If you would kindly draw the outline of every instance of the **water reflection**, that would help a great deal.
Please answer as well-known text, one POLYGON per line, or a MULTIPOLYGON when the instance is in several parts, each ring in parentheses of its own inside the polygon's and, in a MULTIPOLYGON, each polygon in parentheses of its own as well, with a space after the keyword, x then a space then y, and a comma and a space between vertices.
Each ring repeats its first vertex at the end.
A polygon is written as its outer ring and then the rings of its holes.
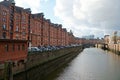
POLYGON ((87 48, 89 49, 85 49, 79 56, 78 54, 78 57, 71 62, 68 67, 65 68, 63 72, 59 75, 59 77, 54 80, 120 80, 120 58, 119 56, 109 52, 104 51, 100 49, 92 48, 87 48))

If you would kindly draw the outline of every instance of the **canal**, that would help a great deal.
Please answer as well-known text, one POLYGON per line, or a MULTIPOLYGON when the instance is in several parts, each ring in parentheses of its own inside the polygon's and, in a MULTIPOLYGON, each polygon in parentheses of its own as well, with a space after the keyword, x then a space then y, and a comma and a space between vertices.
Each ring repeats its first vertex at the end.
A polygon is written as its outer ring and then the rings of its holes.
POLYGON ((120 56, 117 55, 113 53, 101 50, 102 49, 94 48, 87 48, 82 51, 84 52, 82 52, 73 60, 68 64, 64 66, 60 69, 56 70, 56 71, 49 75, 48 76, 45 80, 120 80, 120 56))

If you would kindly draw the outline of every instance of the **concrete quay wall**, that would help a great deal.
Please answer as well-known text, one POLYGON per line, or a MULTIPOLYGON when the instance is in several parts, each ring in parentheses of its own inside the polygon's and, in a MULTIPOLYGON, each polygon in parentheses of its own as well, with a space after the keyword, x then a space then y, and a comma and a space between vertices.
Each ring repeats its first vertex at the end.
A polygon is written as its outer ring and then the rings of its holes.
MULTIPOLYGON (((108 49, 109 50, 117 54, 120 54, 120 44, 107 44, 106 46, 108 49)), ((104 44, 96 44, 96 47, 101 48, 102 48, 104 44)))
POLYGON ((41 78, 43 78, 49 74, 53 71, 57 69, 63 65, 67 63, 80 53, 82 50, 83 49, 79 46, 80 47, 75 47, 65 48, 57 50, 44 52, 32 52, 28 54, 27 61, 25 62, 22 61, 17 63, 18 64, 15 64, 11 63, 11 70, 9 74, 9 71, 10 67, 6 67, 6 68, 4 67, 6 66, 9 65, 5 63, 5 66, 4 66, 4 63, 2 66, 1 64, 0 73, 0 80, 7 80, 9 76, 11 76, 11 74, 14 75, 10 78, 12 78, 12 80, 44 80, 41 78))
POLYGON ((41 53, 37 53, 29 55, 28 56, 28 60, 25 67, 24 68, 25 70, 19 73, 17 73, 13 76, 13 80, 42 80, 42 79, 53 71, 57 69, 63 65, 67 63, 80 53, 82 51, 81 47, 73 47, 71 48, 67 48, 59 50, 49 52, 41 53))
POLYGON ((110 50, 117 54, 120 54, 120 44, 108 44, 108 46, 109 50, 110 50))

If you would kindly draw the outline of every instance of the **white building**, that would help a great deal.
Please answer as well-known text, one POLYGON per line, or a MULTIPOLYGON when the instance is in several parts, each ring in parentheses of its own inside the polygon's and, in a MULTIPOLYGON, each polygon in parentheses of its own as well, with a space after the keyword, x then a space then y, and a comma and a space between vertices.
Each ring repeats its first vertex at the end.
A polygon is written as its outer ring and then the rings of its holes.
POLYGON ((114 31, 112 35, 110 35, 109 39, 109 43, 115 44, 120 43, 120 31, 115 31, 115 33, 114 31))
POLYGON ((94 35, 90 35, 86 36, 81 37, 89 40, 90 39, 94 39, 94 35))

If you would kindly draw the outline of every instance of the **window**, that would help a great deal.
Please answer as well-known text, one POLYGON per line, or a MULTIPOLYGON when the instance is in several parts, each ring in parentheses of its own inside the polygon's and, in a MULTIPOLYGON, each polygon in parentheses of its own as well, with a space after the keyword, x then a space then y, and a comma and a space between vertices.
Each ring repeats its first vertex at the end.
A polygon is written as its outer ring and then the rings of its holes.
POLYGON ((26 37, 24 36, 23 35, 22 40, 26 40, 26 37))
POLYGON ((5 46, 5 51, 8 52, 9 51, 9 47, 7 43, 5 46))
POLYGON ((24 15, 22 16, 22 20, 25 20, 26 19, 24 15))
POLYGON ((3 13, 3 15, 6 15, 7 14, 4 10, 3 13))
POLYGON ((3 22, 6 22, 6 20, 7 19, 3 18, 3 22))
POLYGON ((22 35, 25 35, 27 33, 23 32, 22 31, 22 35))
POLYGON ((19 16, 16 16, 16 20, 19 20, 19 16))
POLYGON ((22 50, 25 50, 25 45, 23 43, 22 48, 22 50))
POLYGON ((6 25, 4 24, 2 28, 4 29, 2 30, 6 30, 6 25))
POLYGON ((20 45, 18 45, 18 51, 20 51, 20 45))
POLYGON ((26 29, 25 25, 23 28, 22 26, 22 29, 26 29))
POLYGON ((19 29, 17 25, 16 27, 16 31, 19 31, 19 29))
POLYGON ((12 32, 13 28, 12 25, 10 25, 10 29, 12 32))
POLYGON ((2 36, 4 40, 5 38, 6 40, 6 32, 3 32, 2 36))
POLYGON ((4 12, 3 10, 3 14, 4 16, 4 12))
POLYGON ((5 11, 4 15, 8 14, 6 13, 5 11))
POLYGON ((16 35, 16 39, 19 39, 19 35, 17 33, 16 35))

